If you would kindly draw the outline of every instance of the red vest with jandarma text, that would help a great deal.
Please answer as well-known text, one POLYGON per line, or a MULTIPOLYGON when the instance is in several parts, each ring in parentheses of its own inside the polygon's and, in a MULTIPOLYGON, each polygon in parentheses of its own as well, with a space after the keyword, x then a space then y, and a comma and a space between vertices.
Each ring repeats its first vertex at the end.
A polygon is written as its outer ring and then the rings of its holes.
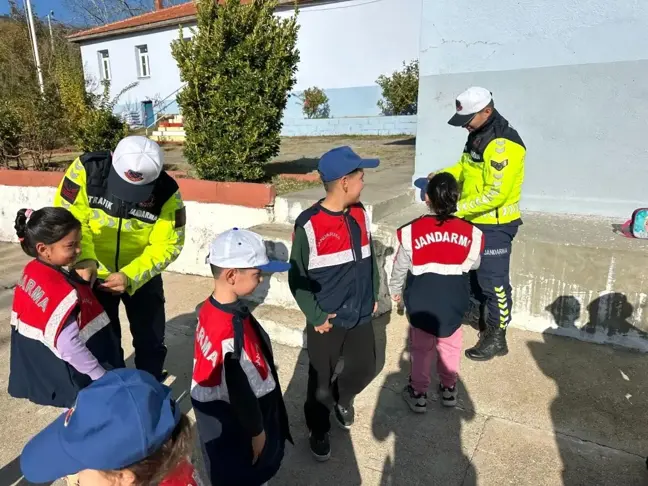
POLYGON ((62 272, 37 260, 33 260, 25 268, 21 279, 15 290, 11 319, 11 323, 22 336, 39 341, 57 355, 57 339, 70 314, 78 307, 79 311, 77 319, 81 339, 85 342, 109 323, 109 319, 89 285, 73 286, 62 272))
MULTIPOLYGON (((229 395, 224 373, 224 355, 235 352, 235 333, 232 321, 233 315, 219 309, 207 302, 202 307, 199 314, 198 325, 195 333, 194 364, 191 391, 191 397, 200 402, 223 401, 229 403, 229 395)), ((276 383, 262 351, 258 336, 254 330, 248 316, 243 321, 243 347, 240 354, 240 364, 248 379, 251 388, 257 398, 264 396, 276 389, 276 383)))
POLYGON ((351 328, 357 325, 370 322, 374 306, 373 283, 373 260, 371 240, 371 225, 369 216, 362 203, 356 203, 344 211, 334 212, 327 209, 318 202, 306 210, 297 218, 295 226, 303 228, 308 243, 309 251, 307 269, 309 284, 320 308, 326 313, 337 315, 330 320, 334 326, 351 328))

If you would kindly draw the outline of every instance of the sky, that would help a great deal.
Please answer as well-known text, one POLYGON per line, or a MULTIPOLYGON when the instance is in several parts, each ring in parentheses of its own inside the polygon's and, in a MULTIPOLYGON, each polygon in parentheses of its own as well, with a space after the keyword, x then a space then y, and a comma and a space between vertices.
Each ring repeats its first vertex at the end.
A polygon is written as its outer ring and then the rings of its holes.
MULTIPOLYGON (((34 15, 43 18, 51 11, 54 11, 54 19, 58 19, 59 21, 73 23, 73 18, 71 12, 65 7, 65 0, 32 0, 32 6, 34 15)), ((9 13, 9 4, 8 0, 0 0, 0 15, 9 13)), ((21 8, 23 4, 23 0, 16 0, 17 5, 21 8)))

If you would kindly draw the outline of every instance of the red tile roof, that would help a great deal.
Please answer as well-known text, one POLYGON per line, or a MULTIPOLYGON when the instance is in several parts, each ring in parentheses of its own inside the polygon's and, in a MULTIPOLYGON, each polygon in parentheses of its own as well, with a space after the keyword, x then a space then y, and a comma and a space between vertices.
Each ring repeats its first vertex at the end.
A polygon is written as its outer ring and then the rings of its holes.
MULTIPOLYGON (((159 26, 173 24, 175 20, 195 18, 197 12, 194 0, 185 3, 157 10, 119 21, 85 30, 72 34, 67 38, 71 41, 76 42, 92 38, 116 35, 124 31, 139 30, 147 30, 159 26)), ((278 3, 292 3, 292 0, 283 0, 278 3)), ((253 0, 240 0, 244 3, 248 3, 253 0)), ((222 4, 226 0, 217 0, 222 4)), ((304 3, 304 0, 302 0, 297 3, 304 3)))

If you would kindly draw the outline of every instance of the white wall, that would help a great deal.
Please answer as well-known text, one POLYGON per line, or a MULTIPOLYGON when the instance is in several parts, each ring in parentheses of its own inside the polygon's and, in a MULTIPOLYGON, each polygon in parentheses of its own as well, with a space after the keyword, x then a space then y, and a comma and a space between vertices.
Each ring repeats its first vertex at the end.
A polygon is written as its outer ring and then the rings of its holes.
MULTIPOLYGON (((205 262, 211 240, 219 233, 234 227, 247 228, 257 225, 271 222, 272 212, 266 209, 260 209, 220 204, 199 203, 194 201, 185 201, 187 212, 187 224, 185 234, 185 246, 180 256, 173 264, 169 266, 169 270, 174 272, 209 276, 209 269, 205 262)), ((0 241, 17 242, 14 226, 15 214, 22 208, 38 209, 47 206, 51 206, 55 195, 55 187, 34 187, 4 186, 0 185, 0 192, 3 196, 0 202, 0 241)))
POLYGON ((648 177, 648 155, 645 144, 645 121, 648 117, 648 1, 611 2, 602 0, 485 0, 478 2, 463 0, 423 0, 421 35, 420 79, 415 178, 453 163, 460 157, 467 132, 447 126, 447 121, 453 113, 455 96, 471 85, 483 86, 493 91, 496 107, 520 133, 527 146, 526 175, 522 201, 523 209, 543 211, 602 215, 627 218, 635 208, 646 206, 645 181, 648 177))

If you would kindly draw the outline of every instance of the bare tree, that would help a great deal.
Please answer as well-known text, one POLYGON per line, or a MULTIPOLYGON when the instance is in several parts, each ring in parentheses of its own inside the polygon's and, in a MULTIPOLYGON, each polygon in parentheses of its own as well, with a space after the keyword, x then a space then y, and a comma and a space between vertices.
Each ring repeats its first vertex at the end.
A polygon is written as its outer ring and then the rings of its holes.
MULTIPOLYGON (((102 25, 149 12, 154 9, 154 0, 65 0, 65 4, 75 17, 76 21, 86 25, 102 25)), ((164 0, 163 3, 165 7, 188 2, 185 0, 164 0)))

